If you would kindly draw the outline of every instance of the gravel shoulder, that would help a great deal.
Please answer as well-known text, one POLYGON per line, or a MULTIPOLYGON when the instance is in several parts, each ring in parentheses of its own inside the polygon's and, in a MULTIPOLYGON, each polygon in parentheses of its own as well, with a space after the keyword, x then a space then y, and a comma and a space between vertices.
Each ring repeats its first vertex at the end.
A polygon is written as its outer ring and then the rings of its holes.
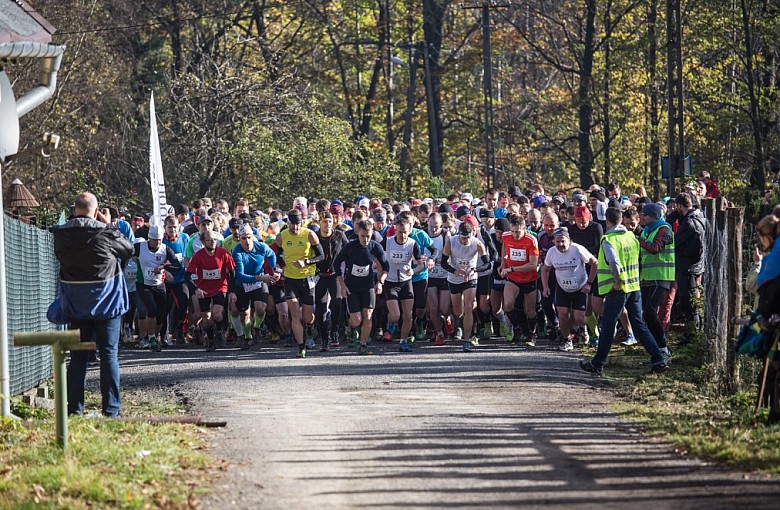
MULTIPOLYGON (((608 409, 615 397, 604 383, 579 370, 575 353, 510 348, 496 341, 467 354, 454 345, 435 347, 427 343, 412 354, 396 353, 393 344, 374 345, 374 356, 360 357, 344 348, 327 353, 311 353, 307 359, 296 359, 291 349, 273 348, 245 351, 235 349, 208 353, 185 347, 162 352, 122 351, 122 387, 166 389, 186 398, 194 412, 227 422, 228 426, 212 434, 211 453, 226 463, 227 469, 214 482, 212 494, 203 501, 202 508, 279 509, 316 508, 573 508, 658 509, 778 508, 780 481, 775 478, 747 474, 676 454, 669 444, 644 436, 638 428, 608 409)), ((90 380, 94 389, 97 371, 90 370, 90 380)))

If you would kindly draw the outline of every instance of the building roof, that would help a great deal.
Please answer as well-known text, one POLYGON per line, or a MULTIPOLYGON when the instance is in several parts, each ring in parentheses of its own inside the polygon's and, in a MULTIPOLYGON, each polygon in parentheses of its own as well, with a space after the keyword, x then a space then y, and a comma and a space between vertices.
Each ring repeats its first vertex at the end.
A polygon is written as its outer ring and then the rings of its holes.
POLYGON ((27 42, 50 43, 56 29, 28 4, 22 0, 0 0, 0 43, 13 42, 27 42))

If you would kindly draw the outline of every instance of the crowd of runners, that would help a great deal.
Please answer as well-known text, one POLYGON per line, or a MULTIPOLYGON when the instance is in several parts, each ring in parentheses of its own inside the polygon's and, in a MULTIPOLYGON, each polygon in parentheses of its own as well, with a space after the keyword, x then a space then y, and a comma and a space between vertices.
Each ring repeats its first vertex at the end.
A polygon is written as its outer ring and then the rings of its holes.
POLYGON ((571 352, 577 343, 598 347, 593 360, 580 363, 583 369, 600 376, 617 329, 625 346, 640 342, 649 353, 652 371, 663 371, 672 357, 665 340, 674 307, 689 326, 699 322, 692 298, 703 271, 703 224, 697 198, 719 193, 709 175, 701 177, 698 188, 655 202, 641 188, 626 196, 616 183, 547 194, 539 183, 527 189, 489 190, 477 198, 467 191, 441 198, 398 200, 361 196, 349 201, 297 197, 290 210, 262 209, 241 197, 230 207, 228 200, 203 198, 171 208, 162 225, 149 225, 149 216, 135 215, 109 207, 102 211, 135 245, 134 257, 124 268, 132 305, 123 322, 123 344, 156 350, 192 342, 210 350, 229 347, 247 350, 262 343, 297 346, 297 357, 306 357, 312 350, 355 349, 358 354, 370 354, 370 342, 396 342, 400 352, 412 352, 421 341, 440 346, 453 343, 468 353, 490 338, 501 337, 512 345, 534 347, 543 339, 554 349, 571 352))

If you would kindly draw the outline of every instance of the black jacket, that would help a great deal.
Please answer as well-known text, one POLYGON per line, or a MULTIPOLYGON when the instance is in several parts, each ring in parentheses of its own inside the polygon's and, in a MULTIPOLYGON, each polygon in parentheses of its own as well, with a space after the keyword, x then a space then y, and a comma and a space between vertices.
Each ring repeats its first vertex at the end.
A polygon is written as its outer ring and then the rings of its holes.
POLYGON ((677 268, 678 271, 683 271, 689 274, 698 275, 703 274, 704 270, 704 248, 705 224, 703 215, 698 209, 690 209, 688 213, 679 220, 679 226, 675 236, 675 253, 677 268))
POLYGON ((60 263, 60 272, 61 280, 68 282, 88 282, 109 280, 121 272, 117 263, 117 259, 125 261, 131 257, 133 252, 133 245, 116 228, 108 227, 103 223, 96 220, 84 217, 77 217, 54 230, 54 248, 55 254, 60 263))

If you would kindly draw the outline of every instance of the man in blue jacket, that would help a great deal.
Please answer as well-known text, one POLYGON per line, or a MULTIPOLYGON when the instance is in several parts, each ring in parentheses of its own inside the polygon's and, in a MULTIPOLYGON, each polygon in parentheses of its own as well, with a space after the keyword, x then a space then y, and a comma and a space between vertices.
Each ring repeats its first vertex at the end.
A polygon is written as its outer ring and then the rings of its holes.
MULTIPOLYGON (((100 385, 102 397, 102 411, 104 415, 114 417, 119 415, 121 406, 118 355, 122 316, 129 308, 128 294, 120 263, 133 255, 133 245, 120 231, 106 224, 106 218, 99 213, 97 199, 93 194, 85 192, 76 198, 73 219, 54 231, 54 250, 60 265, 61 312, 74 328, 79 328, 82 342, 93 341, 97 343, 100 355, 100 385)), ((84 396, 89 351, 72 351, 67 373, 69 414, 83 414, 84 396)))

